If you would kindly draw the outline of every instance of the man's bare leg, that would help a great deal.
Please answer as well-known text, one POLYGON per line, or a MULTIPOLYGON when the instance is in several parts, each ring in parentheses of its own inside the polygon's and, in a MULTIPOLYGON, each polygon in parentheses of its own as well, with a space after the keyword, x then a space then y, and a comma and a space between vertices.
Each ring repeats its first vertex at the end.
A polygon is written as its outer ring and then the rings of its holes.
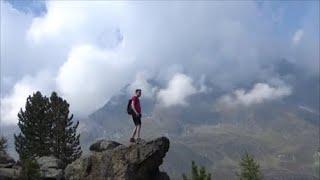
POLYGON ((137 127, 138 133, 137 132, 138 136, 137 134, 139 140, 140 138, 141 125, 138 125, 137 127))
POLYGON ((132 137, 130 137, 134 139, 135 136, 137 131, 137 127, 136 125, 132 134, 132 137))

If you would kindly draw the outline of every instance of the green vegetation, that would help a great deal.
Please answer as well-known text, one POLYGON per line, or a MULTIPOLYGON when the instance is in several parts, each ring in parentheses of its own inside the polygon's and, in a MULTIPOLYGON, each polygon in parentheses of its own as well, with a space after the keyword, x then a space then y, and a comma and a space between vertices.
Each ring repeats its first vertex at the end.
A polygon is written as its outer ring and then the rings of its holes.
POLYGON ((260 171, 260 167, 258 163, 258 162, 255 161, 254 157, 250 155, 246 152, 241 159, 240 164, 239 162, 240 168, 240 172, 238 175, 239 179, 242 180, 260 180, 262 179, 262 175, 260 171))
POLYGON ((15 142, 15 147, 22 161, 26 159, 33 159, 37 156, 46 156, 53 155, 67 164, 78 158, 82 153, 79 140, 80 136, 76 134, 76 130, 79 124, 79 121, 74 125, 72 120, 73 116, 72 114, 69 118, 69 105, 66 100, 64 100, 58 96, 55 92, 52 93, 50 99, 44 96, 38 91, 32 95, 34 96, 28 96, 24 112, 21 107, 18 117, 19 120, 18 125, 21 131, 18 135, 14 134, 15 142))
POLYGON ((202 166, 199 170, 199 167, 194 163, 196 162, 192 161, 191 174, 191 178, 188 178, 185 174, 181 175, 183 176, 183 180, 211 180, 211 174, 206 172, 206 171, 205 167, 202 166))
POLYGON ((73 115, 69 116, 69 105, 67 101, 58 96, 57 93, 53 92, 50 97, 51 107, 52 130, 50 131, 51 135, 52 145, 53 151, 53 155, 67 164, 70 163, 76 159, 81 156, 82 150, 81 152, 80 142, 79 137, 80 139, 80 134, 76 135, 76 130, 79 124, 79 122, 73 125, 73 120, 72 122, 73 115))
POLYGON ((40 178, 40 173, 39 166, 35 160, 33 159, 25 159, 21 161, 22 165, 22 168, 19 180, 39 180, 40 178))
POLYGON ((16 151, 19 153, 20 159, 24 159, 33 158, 37 156, 47 156, 53 153, 50 151, 51 142, 50 135, 51 125, 51 121, 49 115, 50 107, 49 98, 45 97, 38 91, 31 97, 30 95, 27 99, 24 112, 21 108, 18 114, 18 120, 19 118, 18 125, 21 131, 18 135, 14 134, 16 151))

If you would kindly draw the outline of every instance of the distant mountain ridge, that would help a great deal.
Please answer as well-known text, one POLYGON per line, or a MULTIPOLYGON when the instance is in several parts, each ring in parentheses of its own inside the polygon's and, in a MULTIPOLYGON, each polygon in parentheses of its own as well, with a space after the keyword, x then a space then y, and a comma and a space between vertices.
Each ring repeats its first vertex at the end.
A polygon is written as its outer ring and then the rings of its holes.
MULTIPOLYGON (((142 97, 141 101, 143 108, 142 131, 142 138, 153 138, 161 136, 170 137, 170 149, 164 161, 163 169, 170 175, 171 179, 181 179, 181 174, 190 170, 191 160, 195 160, 197 164, 206 166, 218 179, 235 179, 239 158, 243 152, 247 151, 255 156, 260 163, 264 173, 268 179, 291 178, 313 179, 317 176, 315 162, 315 154, 318 150, 319 144, 319 90, 320 75, 312 76, 301 73, 298 68, 288 61, 283 60, 273 65, 274 72, 291 86, 293 90, 291 95, 283 99, 263 103, 248 107, 240 107, 235 109, 221 112, 215 111, 214 105, 220 97, 229 92, 216 86, 209 80, 208 85, 213 90, 203 93, 194 94, 188 97, 189 106, 176 106, 168 108, 158 107, 156 97, 148 98, 142 97)), ((107 103, 80 122, 81 142, 83 149, 88 151, 90 142, 102 138, 112 139, 122 143, 127 143, 133 128, 132 118, 126 112, 127 101, 132 95, 128 90, 130 84, 123 87, 117 94, 113 95, 107 103)), ((156 80, 152 79, 147 82, 152 86, 163 88, 156 80)), ((252 87, 244 83, 240 88, 252 87)), ((260 82, 258 78, 255 82, 260 82)))

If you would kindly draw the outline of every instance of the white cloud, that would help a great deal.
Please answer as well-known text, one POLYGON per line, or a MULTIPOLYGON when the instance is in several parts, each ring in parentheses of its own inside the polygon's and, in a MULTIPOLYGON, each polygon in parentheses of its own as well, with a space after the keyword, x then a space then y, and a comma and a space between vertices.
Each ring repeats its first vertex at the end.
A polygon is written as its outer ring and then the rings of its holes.
POLYGON ((304 31, 302 29, 298 29, 300 30, 297 30, 294 34, 292 38, 292 43, 295 45, 299 44, 299 43, 301 40, 304 34, 304 31))
MULTIPOLYGON (((301 63, 301 68, 306 64, 315 70, 319 61, 319 42, 316 38, 308 37, 313 42, 306 46, 300 46, 292 52, 281 47, 290 47, 279 43, 277 36, 270 34, 274 28, 268 18, 263 19, 261 10, 257 7, 255 2, 235 2, 231 4, 217 1, 195 2, 184 2, 184 6, 176 2, 146 2, 138 3, 134 2, 96 1, 47 1, 47 15, 35 18, 31 15, 17 11, 10 6, 6 1, 1 1, 1 79, 7 79, 4 88, 2 80, 1 89, 8 89, 4 92, 11 92, 0 97, 15 99, 20 93, 15 88, 27 74, 33 75, 42 70, 49 68, 53 75, 47 78, 56 79, 51 90, 56 90, 69 100, 74 111, 81 114, 87 114, 103 104, 116 92, 127 84, 139 72, 146 70, 164 84, 168 82, 175 72, 186 73, 192 79, 198 79, 203 73, 210 82, 220 86, 231 87, 235 84, 252 81, 262 73, 261 64, 269 63, 269 59, 276 59, 283 56, 294 60, 290 55, 297 57, 295 62, 301 63)), ((313 23, 309 23, 311 28, 302 27, 305 32, 303 36, 304 41, 310 33, 306 30, 313 29, 313 23)), ((138 77, 133 84, 144 86, 146 78, 142 79, 138 77)), ((200 86, 201 93, 207 91, 211 87, 200 86)), ((177 99, 183 104, 187 103, 184 96, 177 99)), ((312 16, 311 22, 317 22, 319 16, 312 16)), ((28 82, 27 87, 34 87, 32 82, 28 82)), ((263 75, 269 78, 273 74, 263 75)), ((44 89, 41 85, 35 89, 44 89)), ((196 88, 192 87, 189 94, 196 88)))
POLYGON ((140 72, 136 74, 135 80, 131 83, 130 84, 127 90, 128 90, 128 94, 134 94, 135 90, 138 89, 142 89, 142 98, 146 97, 147 98, 153 98, 155 95, 158 88, 153 86, 147 81, 148 77, 147 72, 140 72))
POLYGON ((218 110, 234 108, 241 106, 245 106, 247 107, 252 105, 259 104, 269 101, 280 99, 284 97, 289 96, 292 92, 291 88, 283 85, 274 87, 264 83, 258 83, 254 85, 254 86, 251 90, 247 91, 243 90, 245 89, 240 89, 236 90, 230 94, 225 95, 220 98, 217 103, 216 106, 218 110))
POLYGON ((47 9, 47 14, 43 17, 34 18, 27 34, 28 39, 36 43, 40 43, 57 39, 62 40, 67 44, 80 43, 96 43, 97 39, 102 35, 109 36, 104 31, 109 31, 116 27, 119 16, 118 10, 119 12, 123 6, 124 2, 108 2, 94 1, 90 2, 80 1, 75 3, 71 1, 60 1, 62 2, 46 1, 47 9))
POLYGON ((188 105, 187 98, 188 97, 193 94, 197 93, 197 89, 193 86, 193 82, 191 78, 187 75, 178 73, 177 75, 176 73, 168 83, 168 85, 166 89, 162 89, 158 92, 157 97, 158 102, 162 105, 166 107, 177 105, 181 105, 184 106, 188 105))
POLYGON ((18 122, 18 118, 17 115, 21 107, 24 110, 27 97, 37 91, 41 91, 44 95, 48 96, 52 92, 50 92, 54 83, 54 79, 53 81, 51 72, 43 71, 34 76, 26 76, 21 80, 15 84, 11 93, 1 98, 1 123, 8 124, 14 124, 18 122))
POLYGON ((203 93, 207 93, 211 91, 212 89, 212 88, 207 86, 205 82, 206 80, 206 76, 205 75, 201 75, 199 82, 200 83, 200 87, 199 92, 203 93))
POLYGON ((57 88, 67 100, 70 100, 71 108, 76 113, 80 115, 87 115, 102 106, 110 98, 122 88, 125 82, 129 81, 131 73, 127 70, 130 65, 129 61, 124 61, 124 59, 128 60, 128 58, 123 57, 113 51, 104 50, 90 45, 80 45, 73 48, 69 55, 68 59, 61 67, 58 72, 57 79, 56 77, 57 88))
POLYGON ((318 114, 316 111, 309 107, 301 105, 299 105, 298 108, 299 108, 310 113, 317 114, 318 114))
MULTIPOLYGON (((72 46, 84 43, 95 45, 99 44, 98 40, 106 38, 100 36, 109 36, 114 29, 119 29, 123 37, 123 44, 125 54, 136 57, 140 67, 136 68, 136 72, 146 69, 150 69, 160 74, 168 67, 177 64, 188 71, 191 76, 194 76, 200 72, 208 75, 209 79, 223 79, 223 81, 219 80, 216 83, 228 82, 230 84, 239 79, 233 77, 239 77, 243 79, 251 76, 253 71, 247 71, 246 68, 258 68, 258 50, 255 44, 260 42, 250 39, 252 27, 246 26, 252 23, 257 23, 258 21, 253 14, 259 12, 254 3, 248 2, 246 6, 237 7, 237 3, 233 6, 229 6, 225 4, 216 2, 210 2, 210 7, 205 3, 187 3, 182 7, 175 3, 165 2, 134 4, 136 3, 84 2, 77 2, 77 4, 70 2, 61 2, 51 1, 47 3, 48 13, 43 17, 39 17, 34 20, 29 30, 29 36, 36 42, 44 42, 48 41, 59 40, 61 44, 69 44, 72 46), (231 69, 222 71, 227 71, 233 72, 238 75, 226 74, 222 73, 220 66, 231 69), (251 66, 240 66, 244 61, 251 66), (189 19, 190 23, 184 23, 184 19, 189 19), (239 70, 235 71, 233 70, 237 66, 239 70), (226 15, 225 11, 231 12, 226 15), (211 57, 214 53, 214 59, 211 57), (227 62, 223 59, 229 59, 227 62), (107 33, 103 32, 107 29, 107 33), (215 75, 211 75, 214 71, 215 75)), ((258 26, 254 26, 258 32, 265 30, 258 26)))

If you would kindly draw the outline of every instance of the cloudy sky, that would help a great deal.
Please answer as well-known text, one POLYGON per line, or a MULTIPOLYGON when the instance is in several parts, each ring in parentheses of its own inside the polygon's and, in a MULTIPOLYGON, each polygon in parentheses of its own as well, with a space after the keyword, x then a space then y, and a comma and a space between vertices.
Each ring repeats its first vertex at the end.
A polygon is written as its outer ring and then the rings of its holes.
POLYGON ((11 1, 1 1, 1 123, 12 124, 17 122, 16 116, 19 108, 23 107, 27 96, 38 90, 48 95, 54 90, 70 102, 72 111, 79 116, 86 116, 107 102, 109 98, 130 82, 129 91, 142 86, 147 97, 156 99, 165 106, 178 105, 184 106, 189 105, 185 97, 210 90, 209 84, 213 84, 231 93, 221 97, 221 102, 233 106, 240 103, 245 105, 257 103, 266 100, 289 95, 291 91, 290 86, 274 74, 272 69, 263 68, 283 58, 297 65, 310 76, 319 75, 319 1, 293 2, 289 1, 273 2, 267 1, 189 2, 144 2, 65 1, 11 1), (151 78, 161 83, 162 87, 152 87, 148 82, 151 78), (251 88, 244 90, 241 84, 249 84, 251 88), (257 79, 264 83, 257 83, 257 79), (169 96, 174 98, 164 98, 169 96))

